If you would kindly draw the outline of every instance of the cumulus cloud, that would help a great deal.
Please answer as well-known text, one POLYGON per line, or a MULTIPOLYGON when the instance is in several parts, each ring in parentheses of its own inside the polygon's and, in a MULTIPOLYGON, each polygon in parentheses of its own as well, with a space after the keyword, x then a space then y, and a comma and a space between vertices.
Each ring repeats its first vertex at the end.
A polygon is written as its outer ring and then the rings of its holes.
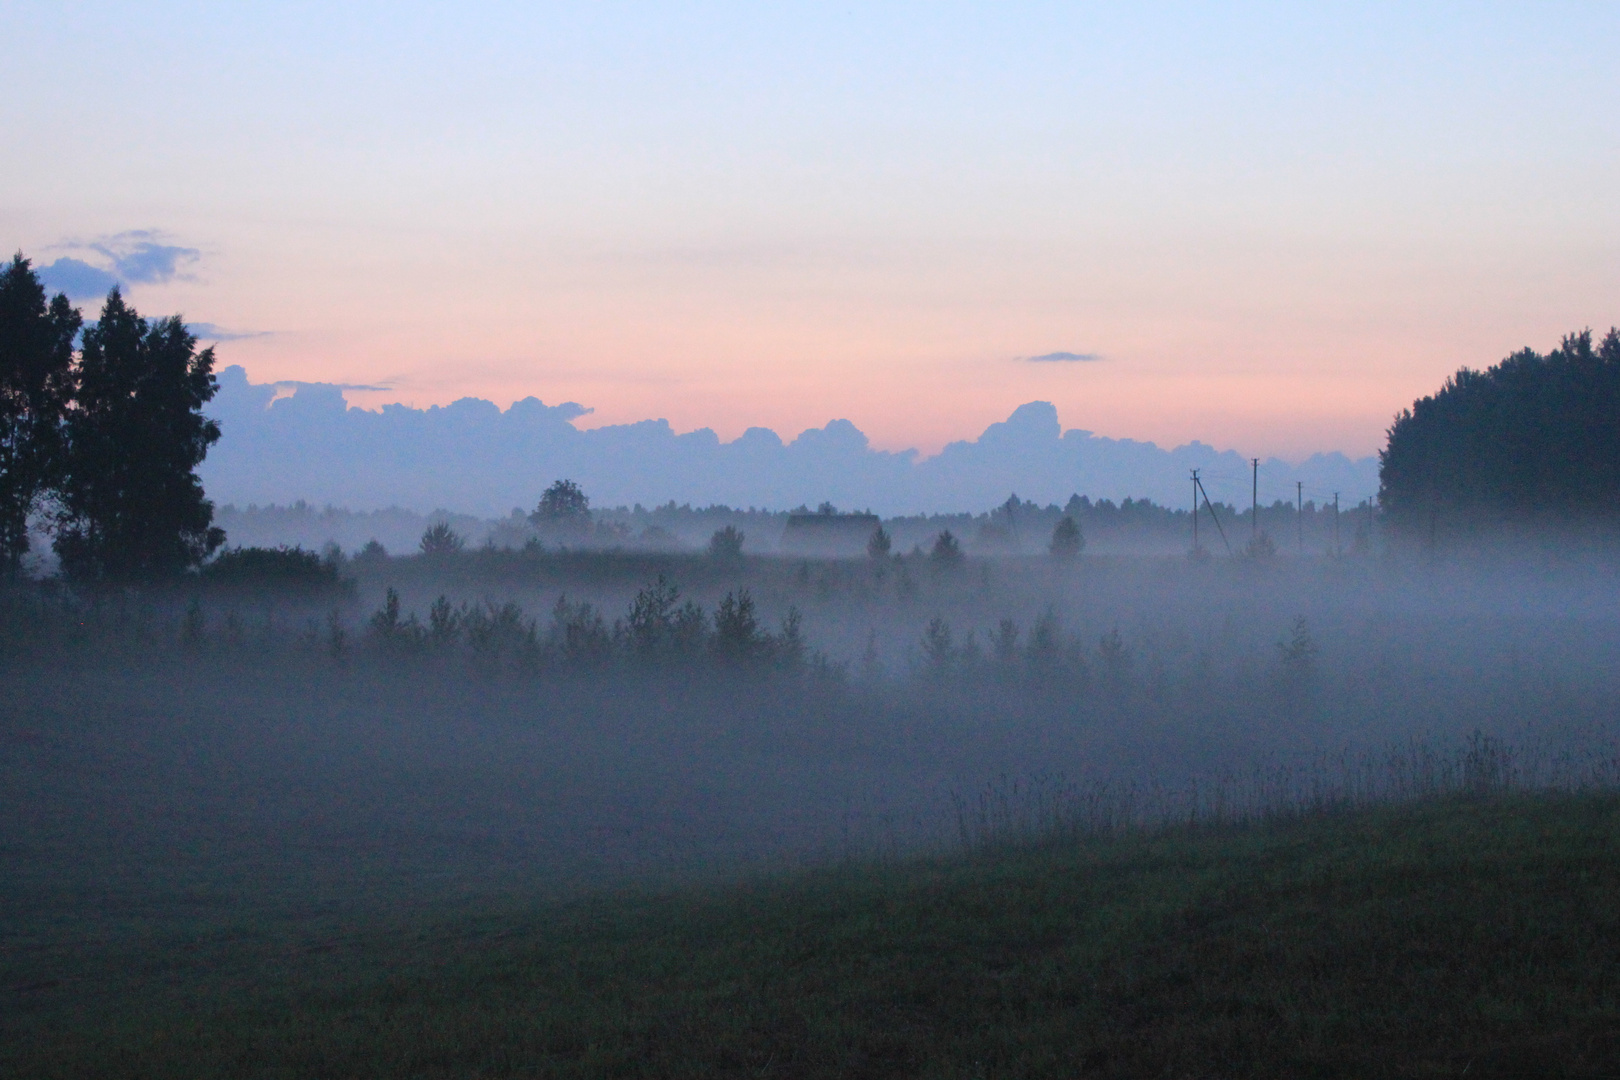
POLYGON ((49 264, 38 268, 38 275, 48 291, 66 294, 71 299, 101 298, 120 283, 118 278, 104 270, 72 257, 62 257, 49 264))
POLYGON ((1103 359, 1100 353, 1080 353, 1064 351, 1058 351, 1051 353, 1020 358, 1030 362, 1044 363, 1049 362, 1093 362, 1103 359))

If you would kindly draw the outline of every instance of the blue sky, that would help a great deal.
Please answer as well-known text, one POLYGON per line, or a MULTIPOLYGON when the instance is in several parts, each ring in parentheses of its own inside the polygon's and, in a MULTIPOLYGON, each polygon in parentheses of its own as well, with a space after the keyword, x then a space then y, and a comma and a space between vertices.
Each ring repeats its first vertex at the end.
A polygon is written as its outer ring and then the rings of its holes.
POLYGON ((471 393, 504 403, 530 394, 594 406, 588 424, 658 417, 734 437, 755 423, 790 432, 849 416, 881 447, 936 449, 1035 399, 1054 401, 1066 425, 1173 444, 1197 438, 1259 454, 1374 450, 1394 411, 1462 364, 1484 365, 1525 344, 1547 348, 1566 330, 1620 322, 1615 300, 1620 257, 1619 7, 1603 5, 842 5, 143 5, 10 3, 0 10, 7 168, 0 170, 0 233, 37 262, 119 278, 143 312, 184 315, 240 337, 221 349, 260 381, 300 379, 391 386, 350 400, 443 403, 471 393), (1095 363, 1030 363, 1055 353, 1095 356, 1095 363))

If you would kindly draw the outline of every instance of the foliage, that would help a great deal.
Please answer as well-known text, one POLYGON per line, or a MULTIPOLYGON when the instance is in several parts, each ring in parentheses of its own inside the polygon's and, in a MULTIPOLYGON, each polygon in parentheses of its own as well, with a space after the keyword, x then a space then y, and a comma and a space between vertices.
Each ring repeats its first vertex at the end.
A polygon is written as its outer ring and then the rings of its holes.
POLYGON ((237 547, 226 549, 201 569, 200 577, 205 583, 229 589, 272 590, 308 594, 347 591, 353 586, 341 578, 341 569, 337 560, 300 547, 286 548, 237 547))
POLYGON ((357 564, 364 566, 379 566, 386 563, 389 556, 385 547, 374 538, 367 541, 355 555, 354 560, 357 564))
POLYGON ((892 537, 880 524, 872 533, 867 543, 867 555, 875 561, 887 559, 890 554, 892 546, 892 537))
POLYGON ((576 482, 561 478, 547 488, 529 519, 536 528, 552 533, 581 538, 590 531, 592 520, 588 497, 576 482))
POLYGON ((1079 525, 1072 516, 1065 514, 1054 527, 1049 547, 1050 555, 1061 561, 1071 561, 1084 550, 1085 540, 1079 525))
POLYGON ((55 549, 68 576, 86 582, 129 583, 171 577, 202 562, 225 542, 224 531, 212 525, 213 508, 195 471, 221 432, 200 410, 216 394, 212 348, 197 352, 195 339, 178 316, 147 322, 113 289, 96 324, 84 332, 75 402, 66 419, 66 449, 55 549))
POLYGON ((949 529, 940 532, 936 537, 929 554, 930 561, 934 566, 944 569, 951 569, 960 565, 964 559, 959 542, 949 529))
POLYGON ((14 576, 29 549, 28 520, 37 500, 60 479, 64 422, 73 387, 73 342, 83 320, 62 294, 47 301, 46 292, 27 259, 19 253, 0 272, 0 574, 14 576))
POLYGON ((1380 503, 1391 528, 1405 537, 1433 540, 1444 534, 1489 530, 1535 517, 1541 521, 1613 520, 1620 512, 1614 493, 1620 490, 1620 331, 1611 329, 1596 349, 1589 330, 1565 336, 1559 347, 1546 355, 1525 348, 1483 372, 1463 368, 1448 379, 1437 393, 1420 399, 1396 417, 1380 457, 1380 503))
POLYGON ((425 530, 419 542, 420 549, 423 555, 435 559, 446 559, 458 553, 465 547, 465 539, 446 522, 441 521, 425 530))
POLYGON ((1252 536, 1246 543, 1244 549, 1244 556, 1255 563, 1268 563, 1274 561, 1277 556, 1277 548, 1275 543, 1267 532, 1261 531, 1252 536))
POLYGON ((680 602, 680 589, 660 573, 655 583, 638 591, 624 623, 629 650, 641 660, 688 659, 700 654, 708 635, 708 620, 702 609, 691 601, 680 602))
POLYGON ((1300 675, 1308 674, 1312 670, 1319 648, 1310 632, 1306 618, 1302 615, 1297 617, 1292 627, 1289 640, 1277 644, 1279 659, 1285 671, 1291 674, 1300 675))
POLYGON ((732 525, 728 525, 716 531, 711 537, 708 547, 709 556, 719 562, 735 562, 741 559, 745 534, 732 525))

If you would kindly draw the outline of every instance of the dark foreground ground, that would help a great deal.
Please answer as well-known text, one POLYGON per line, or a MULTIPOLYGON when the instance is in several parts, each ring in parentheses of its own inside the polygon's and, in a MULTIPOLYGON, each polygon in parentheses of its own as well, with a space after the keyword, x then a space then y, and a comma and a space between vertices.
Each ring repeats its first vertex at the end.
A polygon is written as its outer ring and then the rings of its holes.
POLYGON ((244 914, 234 926, 98 939, 94 933, 12 946, 0 960, 0 1075, 23 1077, 926 1076, 1620 1076, 1620 798, 1605 796, 1464 799, 1251 826, 1057 842, 943 858, 854 865, 751 884, 524 906, 511 902, 357 921, 244 914))

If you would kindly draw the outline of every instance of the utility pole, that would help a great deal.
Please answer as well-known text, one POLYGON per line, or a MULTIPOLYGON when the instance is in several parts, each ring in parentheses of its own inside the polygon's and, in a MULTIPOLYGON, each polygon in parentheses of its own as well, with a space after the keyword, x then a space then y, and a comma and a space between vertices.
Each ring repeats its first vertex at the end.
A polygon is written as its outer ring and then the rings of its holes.
POLYGON ((1199 548, 1198 497, 1199 493, 1198 469, 1192 469, 1191 474, 1193 489, 1193 504, 1192 508, 1193 520, 1193 549, 1196 553, 1199 548))
POLYGON ((1334 496, 1333 537, 1334 538, 1333 551, 1335 558, 1341 553, 1340 544, 1339 521, 1339 493, 1335 491, 1334 496))
POLYGON ((1296 481, 1297 494, 1296 505, 1297 543, 1299 554, 1303 555, 1303 529, 1302 506, 1302 481, 1296 481))
POLYGON ((1258 501, 1257 492, 1258 458, 1252 459, 1253 477, 1251 524, 1252 528, 1252 536, 1257 542, 1258 532, 1258 501))

